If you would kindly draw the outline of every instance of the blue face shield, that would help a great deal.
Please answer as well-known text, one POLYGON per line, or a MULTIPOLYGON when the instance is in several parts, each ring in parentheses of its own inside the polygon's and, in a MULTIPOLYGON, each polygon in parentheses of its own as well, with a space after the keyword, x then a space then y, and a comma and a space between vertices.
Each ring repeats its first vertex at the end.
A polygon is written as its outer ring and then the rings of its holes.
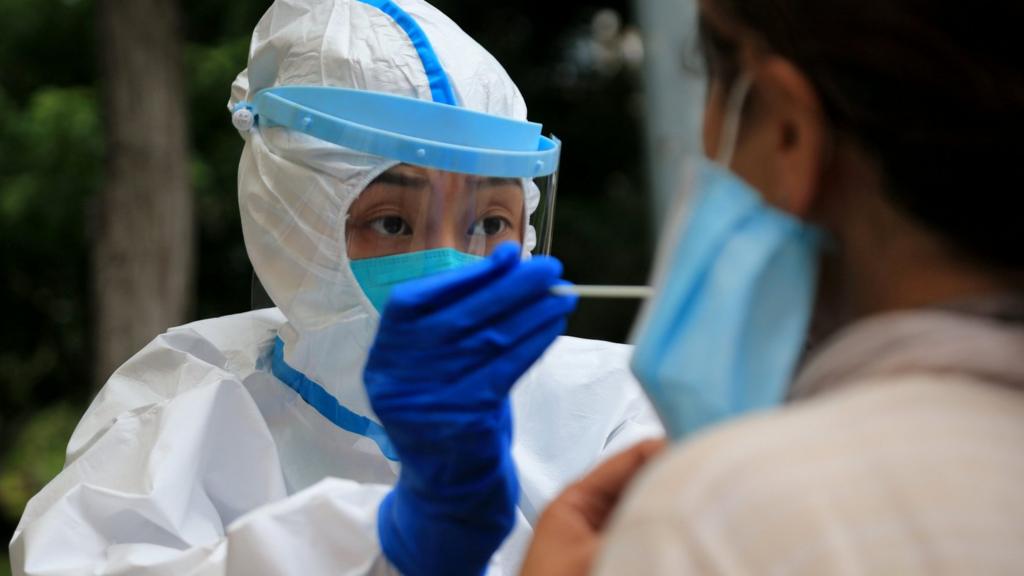
POLYGON ((480 256, 460 252, 451 248, 434 249, 351 261, 351 268, 361 288, 378 312, 382 312, 393 288, 397 284, 455 269, 484 259, 480 256))
POLYGON ((686 199, 663 237, 655 273, 656 296, 646 307, 635 335, 636 346, 631 365, 673 439, 680 439, 713 424, 753 411, 781 404, 802 351, 812 311, 817 277, 820 232, 764 202, 757 191, 727 169, 742 104, 750 84, 746 79, 735 87, 726 123, 725 148, 720 165, 704 158, 689 162, 686 199))
MULTIPOLYGON (((549 253, 561 146, 557 138, 543 136, 540 123, 485 113, 446 100, 432 101, 379 92, 328 86, 284 85, 264 89, 234 106, 233 121, 240 131, 271 135, 316 152, 310 163, 335 163, 350 175, 385 165, 391 166, 368 185, 377 197, 376 204, 345 216, 346 252, 351 260, 415 252, 448 245, 460 253, 484 256, 502 242, 515 241, 531 254, 549 253)), ((277 304, 290 316, 303 315, 302 323, 312 327, 337 311, 338 302, 323 288, 340 281, 338 268, 330 279, 322 276, 328 254, 338 263, 336 239, 321 228, 339 226, 329 198, 342 199, 353 194, 347 186, 357 181, 333 182, 320 177, 312 190, 309 183, 277 183, 281 190, 266 193, 273 201, 252 209, 261 213, 253 227, 286 238, 287 246, 274 245, 262 266, 270 277, 278 272, 271 262, 278 258, 313 258, 305 268, 310 278, 270 283, 271 301, 254 281, 253 300, 259 308, 277 304), (291 305, 300 300, 306 302, 300 312, 291 305)), ((308 175, 295 166, 300 180, 308 175)), ((367 283, 368 293, 381 291, 367 283)), ((363 189, 354 205, 367 196, 363 189)))

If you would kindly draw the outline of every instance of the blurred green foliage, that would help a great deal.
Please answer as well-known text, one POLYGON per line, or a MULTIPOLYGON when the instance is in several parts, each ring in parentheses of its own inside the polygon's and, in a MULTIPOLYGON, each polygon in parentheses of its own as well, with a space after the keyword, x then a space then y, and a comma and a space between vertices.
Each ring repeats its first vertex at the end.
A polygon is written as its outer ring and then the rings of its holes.
MULTIPOLYGON (((0 143, 0 301, 5 302, 7 329, 0 331, 0 534, 6 544, 28 499, 60 469, 67 440, 90 399, 91 309, 89 259, 95 198, 102 183, 103 118, 95 39, 95 0, 0 0, 0 143)), ((648 264, 647 203, 642 192, 638 79, 630 69, 598 69, 577 57, 587 47, 591 18, 601 8, 610 8, 630 21, 628 0, 599 2, 527 0, 503 4, 441 0, 434 2, 495 55, 523 90, 532 117, 565 141, 553 251, 566 263, 567 276, 574 281, 640 283, 645 279, 648 264)), ((231 81, 245 64, 249 34, 269 1, 183 0, 186 79, 198 239, 194 319, 244 311, 249 307, 251 272, 241 237, 235 188, 237 161, 242 142, 231 126, 225 107, 231 81)), ((633 304, 585 301, 569 326, 571 335, 624 340, 636 308, 633 304)), ((6 546, 0 549, 0 576, 7 571, 6 546)))
POLYGON ((63 446, 71 435, 80 413, 80 408, 66 403, 60 403, 45 408, 37 412, 12 440, 11 448, 4 456, 5 463, 4 471, 0 476, 0 513, 10 518, 18 518, 27 500, 44 484, 61 470, 65 458, 61 450, 53 450, 54 446, 63 446))
MULTIPOLYGON (((0 469, 0 535, 9 537, 27 499, 62 468, 63 448, 89 397, 87 329, 89 319, 87 206, 98 188, 102 167, 102 134, 95 77, 90 2, 47 0, 0 0, 0 71, 0 169, 0 301, 4 301, 6 330, 0 331, 0 469)), ((9 573, 4 545, 0 574, 9 573)))

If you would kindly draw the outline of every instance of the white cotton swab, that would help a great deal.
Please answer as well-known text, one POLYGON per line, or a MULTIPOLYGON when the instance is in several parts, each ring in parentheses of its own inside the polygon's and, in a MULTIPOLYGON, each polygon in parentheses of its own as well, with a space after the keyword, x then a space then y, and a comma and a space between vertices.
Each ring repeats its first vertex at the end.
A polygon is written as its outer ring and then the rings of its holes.
POLYGON ((603 298, 626 299, 647 299, 654 295, 654 289, 649 286, 617 285, 580 285, 566 284, 553 286, 550 290, 554 295, 575 295, 582 298, 603 298))

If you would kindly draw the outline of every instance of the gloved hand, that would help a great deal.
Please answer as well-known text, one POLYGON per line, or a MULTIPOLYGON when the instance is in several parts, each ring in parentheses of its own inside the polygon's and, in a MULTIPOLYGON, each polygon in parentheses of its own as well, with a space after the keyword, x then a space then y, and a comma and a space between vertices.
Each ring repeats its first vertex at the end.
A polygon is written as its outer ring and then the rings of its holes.
POLYGON ((395 447, 402 465, 398 483, 381 505, 378 516, 380 541, 385 555, 403 574, 480 574, 486 567, 489 559, 514 526, 519 489, 511 454, 512 427, 509 389, 564 330, 568 313, 574 309, 577 298, 551 295, 549 289, 560 282, 560 262, 544 256, 521 262, 519 246, 505 243, 486 260, 454 271, 396 286, 387 305, 363 375, 369 399, 395 447))

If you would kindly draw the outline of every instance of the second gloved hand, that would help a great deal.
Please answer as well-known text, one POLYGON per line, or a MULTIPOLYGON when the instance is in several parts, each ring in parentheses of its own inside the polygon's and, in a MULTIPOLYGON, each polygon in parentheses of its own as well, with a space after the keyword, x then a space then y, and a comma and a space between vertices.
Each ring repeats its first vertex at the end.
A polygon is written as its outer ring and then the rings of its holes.
POLYGON ((551 295, 550 287, 560 282, 561 264, 544 256, 521 262, 519 246, 508 244, 499 246, 487 260, 455 271, 397 286, 383 314, 378 334, 369 356, 364 378, 370 401, 398 453, 402 467, 398 483, 380 507, 379 533, 385 556, 404 574, 479 574, 514 525, 519 491, 511 454, 512 427, 509 394, 511 387, 565 329, 566 317, 575 307, 576 297, 551 295))

